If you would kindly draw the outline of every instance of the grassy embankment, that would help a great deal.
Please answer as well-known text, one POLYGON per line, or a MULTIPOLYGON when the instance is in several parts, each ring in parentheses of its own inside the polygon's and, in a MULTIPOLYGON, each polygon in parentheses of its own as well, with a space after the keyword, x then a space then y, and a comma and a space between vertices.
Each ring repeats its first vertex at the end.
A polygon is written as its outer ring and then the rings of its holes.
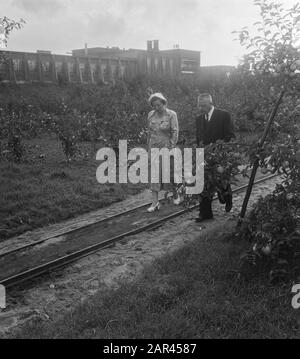
MULTIPOLYGON (((96 180, 96 170, 99 164, 95 158, 91 143, 86 142, 80 144, 80 150, 87 156, 82 156, 69 163, 65 159, 60 142, 54 137, 43 136, 43 137, 23 141, 30 146, 20 164, 9 162, 0 161, 0 241, 27 231, 74 217, 80 214, 104 207, 115 202, 123 200, 129 195, 135 194, 148 187, 141 184, 116 184, 100 185, 96 180)), ((253 140, 259 135, 237 133, 237 141, 253 140)))
POLYGON ((42 322, 36 321, 29 323, 14 336, 23 338, 170 338, 300 338, 300 312, 291 307, 291 284, 272 288, 264 276, 247 281, 240 279, 234 274, 241 252, 250 245, 246 243, 235 243, 224 239, 224 235, 234 227, 229 222, 226 226, 216 227, 205 237, 201 237, 172 254, 157 260, 153 264, 145 269, 141 277, 134 283, 122 283, 117 291, 110 290, 97 294, 88 301, 60 319, 55 321, 42 322))
POLYGON ((123 200, 129 195, 138 193, 146 185, 120 184, 99 184, 96 179, 96 171, 99 164, 96 160, 96 155, 92 150, 91 143, 80 143, 80 150, 87 155, 67 163, 61 145, 56 138, 47 137, 33 139, 27 141, 32 147, 20 164, 9 162, 0 161, 0 241, 23 232, 52 223, 58 222, 92 210, 104 207, 112 203, 123 200))

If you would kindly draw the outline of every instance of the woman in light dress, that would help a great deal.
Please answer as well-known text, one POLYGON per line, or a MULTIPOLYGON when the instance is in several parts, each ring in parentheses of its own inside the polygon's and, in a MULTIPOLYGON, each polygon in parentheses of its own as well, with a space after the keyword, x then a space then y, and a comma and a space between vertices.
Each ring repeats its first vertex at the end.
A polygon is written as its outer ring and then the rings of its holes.
MULTIPOLYGON (((167 148, 171 149, 175 147, 177 143, 179 130, 177 117, 177 113, 167 108, 167 99, 160 93, 154 93, 149 97, 149 102, 153 109, 148 115, 148 151, 150 157, 151 148, 167 148)), ((151 183, 150 188, 152 192, 152 203, 147 212, 152 212, 159 210, 160 206, 158 196, 160 190, 167 190, 171 189, 173 192, 173 201, 176 205, 180 204, 180 198, 177 193, 175 184, 172 180, 170 185, 161 183, 162 178, 161 174, 162 170, 161 165, 161 159, 160 162, 160 174, 159 183, 151 183)), ((171 164, 171 179, 173 169, 171 164)))

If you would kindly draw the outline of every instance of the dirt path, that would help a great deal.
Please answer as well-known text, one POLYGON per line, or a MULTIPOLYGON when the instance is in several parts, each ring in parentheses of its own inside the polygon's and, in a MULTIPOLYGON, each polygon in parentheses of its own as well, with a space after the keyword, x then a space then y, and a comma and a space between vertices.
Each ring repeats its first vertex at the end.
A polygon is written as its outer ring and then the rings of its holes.
POLYGON ((118 213, 141 205, 145 203, 150 202, 151 194, 149 190, 146 190, 138 194, 130 196, 124 201, 115 203, 107 207, 78 216, 76 218, 50 225, 36 230, 25 232, 25 233, 0 243, 0 254, 2 253, 36 241, 41 239, 63 234, 67 228, 70 229, 77 229, 105 218, 109 217, 118 213))
MULTIPOLYGON (((96 223, 98 221, 142 205, 151 202, 151 194, 150 190, 146 190, 136 195, 132 195, 123 201, 115 203, 107 207, 78 216, 75 218, 30 231, 24 233, 15 237, 10 238, 0 243, 0 254, 23 246, 45 238, 47 238, 64 234, 67 229, 71 230, 80 228, 90 224, 96 223)), ((260 178, 262 174, 258 172, 257 178, 260 178)), ((160 194, 160 200, 164 197, 163 193, 160 194)), ((247 182, 247 178, 243 178, 243 183, 247 182)), ((240 169, 244 167, 242 165, 240 169)))
MULTIPOLYGON (((215 221, 209 221, 201 225, 194 223, 193 218, 197 215, 196 211, 189 213, 170 221, 157 230, 132 236, 113 247, 92 255, 54 273, 42 281, 33 282, 31 286, 17 292, 10 292, 8 296, 8 307, 0 313, 0 334, 4 335, 17 326, 32 318, 43 320, 55 320, 58 316, 62 315, 97 292, 109 288, 117 288, 120 281, 129 280, 135 280, 144 266, 151 263, 154 259, 171 252, 191 241, 203 239, 208 232, 217 225, 221 228, 224 221, 237 219, 244 194, 242 193, 234 196, 234 210, 229 214, 224 212, 224 208, 218 203, 214 202, 215 221)), ((145 202, 149 197, 149 193, 144 192, 125 201, 94 213, 93 219, 111 215, 117 211, 124 210, 131 206, 136 206, 145 202)), ((261 195, 265 195, 274 189, 276 183, 280 182, 280 178, 274 178, 266 184, 257 185, 254 189, 250 204, 255 202, 261 195)), ((81 219, 88 221, 93 220, 88 216, 81 216, 81 219)), ((61 230, 63 225, 53 226, 53 230, 61 230)), ((79 222, 78 221, 68 221, 72 226, 79 222)))

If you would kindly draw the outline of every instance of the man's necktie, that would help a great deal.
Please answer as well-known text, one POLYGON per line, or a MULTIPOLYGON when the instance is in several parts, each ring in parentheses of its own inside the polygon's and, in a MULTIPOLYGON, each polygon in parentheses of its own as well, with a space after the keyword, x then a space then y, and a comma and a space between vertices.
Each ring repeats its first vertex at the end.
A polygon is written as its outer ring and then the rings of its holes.
POLYGON ((205 115, 205 127, 207 127, 209 122, 208 118, 208 114, 206 112, 205 115))
POLYGON ((208 131, 207 130, 208 124, 208 115, 206 112, 204 115, 204 132, 208 131))

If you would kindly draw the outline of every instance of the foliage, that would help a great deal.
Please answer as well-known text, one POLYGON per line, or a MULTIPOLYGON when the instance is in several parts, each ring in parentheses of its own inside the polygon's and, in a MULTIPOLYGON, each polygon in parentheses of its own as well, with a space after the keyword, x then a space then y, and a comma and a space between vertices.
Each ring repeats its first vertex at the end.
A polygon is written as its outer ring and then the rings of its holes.
POLYGON ((17 113, 13 111, 11 106, 9 110, 9 116, 7 113, 3 113, 3 111, 1 108, 0 115, 0 125, 1 123, 0 130, 0 138, 7 138, 6 145, 1 144, 2 150, 1 148, 0 158, 3 157, 10 159, 16 162, 20 162, 24 152, 24 148, 21 141, 22 137, 22 133, 20 129, 22 122, 20 117, 17 113))
POLYGON ((292 78, 297 77, 295 71, 300 69, 299 51, 300 29, 299 25, 300 17, 300 4, 298 3, 290 9, 284 9, 283 5, 269 0, 255 0, 254 4, 260 7, 261 20, 254 24, 256 31, 256 36, 250 36, 249 28, 245 27, 239 31, 235 31, 238 35, 239 40, 242 46, 251 51, 246 54, 242 66, 245 70, 249 70, 253 73, 257 72, 262 75, 267 75, 271 74, 274 77, 278 77, 283 81, 287 83, 292 78))
POLYGON ((4 27, 5 45, 7 45, 7 41, 9 37, 9 34, 15 29, 21 29, 25 23, 25 22, 22 18, 18 21, 16 21, 5 16, 4 17, 0 17, 0 25, 4 27))
POLYGON ((253 248, 242 257, 241 267, 245 270, 256 268, 270 256, 270 279, 272 283, 287 279, 290 274, 300 237, 297 231, 299 224, 299 215, 298 210, 300 202, 299 181, 300 177, 299 146, 299 113, 296 93, 299 92, 299 75, 300 71, 299 48, 300 29, 298 25, 300 18, 300 4, 295 5, 292 9, 284 9, 281 4, 277 4, 269 0, 255 1, 253 2, 260 7, 261 21, 256 23, 257 36, 251 36, 247 27, 237 32, 241 45, 251 50, 245 57, 239 69, 248 76, 260 77, 262 82, 271 85, 269 92, 265 92, 260 101, 267 103, 266 96, 273 99, 280 90, 284 90, 286 94, 268 138, 264 145, 254 143, 248 149, 246 153, 250 160, 250 168, 258 159, 263 173, 271 172, 283 175, 283 182, 273 193, 258 202, 248 218, 244 220, 242 226, 236 235, 237 238, 246 238, 254 243, 253 248))
MULTIPOLYGON (((300 244, 300 237, 297 233, 299 225, 300 191, 300 144, 299 115, 297 108, 290 112, 286 106, 280 113, 278 122, 276 122, 273 130, 271 140, 262 148, 258 149, 255 145, 251 146, 246 153, 252 163, 258 158, 263 173, 271 172, 280 174, 282 177, 282 184, 271 194, 258 202, 248 218, 244 220, 242 226, 236 235, 237 238, 246 239, 254 243, 253 247, 247 254, 243 256, 242 265, 243 270, 247 268, 246 272, 257 268, 261 262, 267 259, 269 263, 270 279, 272 283, 287 279, 293 275, 293 271, 297 250, 300 244)), ((245 167, 245 171, 249 169, 245 167)))
MULTIPOLYGON (((219 141, 204 147, 204 181, 205 185, 204 192, 201 194, 211 197, 217 192, 224 192, 228 186, 229 183, 237 183, 237 175, 241 172, 239 167, 243 162, 240 150, 240 146, 233 142, 229 142, 219 141)), ((180 190, 184 197, 184 204, 188 207, 199 200, 199 195, 186 195, 186 187, 194 184, 190 182, 188 178, 184 178, 182 187, 180 190)), ((194 160, 193 167, 193 176, 196 172, 196 164, 194 160)))
POLYGON ((252 248, 249 252, 242 256, 241 270, 248 269, 242 273, 247 276, 257 269, 261 262, 267 262, 271 284, 283 280, 287 280, 295 275, 294 270, 298 254, 297 253, 300 247, 300 234, 297 230, 297 219, 299 215, 299 210, 300 202, 298 196, 295 196, 291 188, 280 185, 272 194, 260 199, 251 212, 249 217, 244 222, 237 238, 250 240, 253 244, 252 248))
MULTIPOLYGON (((0 28, 2 28, 3 29, 4 39, 3 38, 5 48, 7 46, 7 42, 10 34, 14 29, 17 29, 18 30, 22 28, 25 23, 26 22, 22 19, 21 19, 18 21, 16 21, 5 16, 4 17, 0 17, 0 28)), ((5 55, 0 53, 0 61, 4 61, 5 59, 5 55)))
MULTIPOLYGON (((247 51, 238 69, 227 76, 218 76, 208 79, 202 78, 156 79, 140 76, 125 83, 121 81, 113 84, 81 85, 64 85, 64 80, 60 78, 60 86, 36 85, 13 86, 1 85, 0 98, 0 155, 8 160, 21 161, 26 148, 22 143, 23 138, 34 138, 45 131, 55 133, 61 144, 67 160, 73 159, 79 152, 79 141, 92 141, 96 150, 96 142, 102 146, 117 147, 119 139, 127 139, 132 146, 146 143, 147 114, 151 109, 147 101, 149 90, 162 92, 168 98, 168 107, 176 111, 178 115, 180 131, 179 145, 192 147, 195 141, 194 129, 197 112, 196 99, 199 92, 211 92, 216 105, 231 112, 237 130, 250 132, 254 134, 261 133, 266 124, 266 120, 273 108, 280 91, 285 90, 284 102, 280 105, 277 115, 266 142, 262 148, 256 141, 245 146, 221 142, 205 147, 205 173, 206 189, 210 194, 234 181, 243 158, 249 159, 250 165, 243 170, 244 175, 258 159, 263 172, 280 173, 285 177, 282 185, 272 194, 259 202, 237 236, 252 241, 254 246, 244 258, 244 263, 253 263, 266 258, 265 252, 271 251, 274 264, 283 259, 276 248, 280 245, 290 245, 290 238, 294 238, 297 225, 300 192, 299 167, 300 104, 297 96, 300 90, 300 62, 299 58, 300 20, 300 4, 288 9, 269 0, 255 0, 254 4, 260 7, 261 21, 256 23, 253 36, 248 26, 235 32, 241 44, 247 51)), ((24 22, 17 23, 6 18, 0 18, 6 25, 6 38, 12 29, 20 28, 24 22)), ((198 196, 184 197, 187 205, 198 199, 198 196)), ((283 274, 274 267, 272 280, 283 274)), ((184 192, 188 183, 184 183, 180 190, 184 192)))

